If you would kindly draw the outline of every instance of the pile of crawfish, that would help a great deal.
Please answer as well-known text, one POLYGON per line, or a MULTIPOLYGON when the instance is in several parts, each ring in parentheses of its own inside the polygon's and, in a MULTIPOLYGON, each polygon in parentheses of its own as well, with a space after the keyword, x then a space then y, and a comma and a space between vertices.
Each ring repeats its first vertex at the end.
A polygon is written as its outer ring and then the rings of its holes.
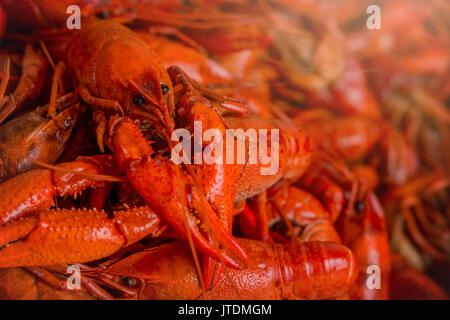
POLYGON ((369 1, 239 0, 0 0, 0 299, 446 299, 450 289, 450 59, 450 3, 445 0, 421 1, 417 0, 377 1, 381 9, 381 29, 370 29, 367 24, 369 1), (271 133, 265 137, 232 135, 231 144, 241 147, 244 161, 183 161, 180 165, 173 161, 178 129, 203 134, 203 140, 180 152, 184 160, 197 160, 214 146, 226 150, 224 156, 233 160, 240 157, 224 147, 230 131, 236 133, 251 129, 271 133), (264 143, 270 146, 270 156, 251 158, 251 151, 264 143), (267 157, 277 157, 277 172, 262 174, 268 167, 267 157), (207 140, 208 129, 215 129, 217 134, 207 140))

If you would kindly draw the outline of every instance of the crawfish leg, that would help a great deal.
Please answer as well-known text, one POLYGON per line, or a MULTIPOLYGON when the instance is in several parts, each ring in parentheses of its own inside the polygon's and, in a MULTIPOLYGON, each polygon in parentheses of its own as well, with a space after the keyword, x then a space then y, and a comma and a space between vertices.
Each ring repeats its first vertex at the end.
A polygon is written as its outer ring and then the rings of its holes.
POLYGON ((97 125, 96 132, 97 138, 97 142, 99 149, 101 153, 104 153, 104 136, 106 131, 107 125, 107 120, 103 112, 102 112, 98 110, 94 110, 93 113, 93 119, 94 121, 97 125))
POLYGON ((92 105, 108 110, 117 111, 121 114, 125 114, 122 107, 117 100, 113 100, 100 98, 92 96, 88 89, 84 86, 80 86, 77 90, 77 92, 82 99, 82 100, 91 105, 92 105))
MULTIPOLYGON (((0 85, 0 101, 3 101, 4 96, 7 88, 10 77, 10 60, 8 57, 7 61, 6 70, 4 74, 3 75, 0 85)), ((10 108, 5 107, 9 101, 6 97, 6 100, 0 104, 0 124, 11 114, 13 110, 10 108)))
POLYGON ((76 195, 89 187, 97 187, 102 186, 103 182, 92 180, 76 174, 77 173, 97 174, 101 173, 101 163, 97 159, 85 157, 75 161, 58 164, 54 167, 61 170, 54 171, 46 169, 37 169, 28 171, 19 175, 0 184, 0 194, 7 195, 13 195, 4 197, 0 203, 0 226, 10 221, 29 214, 40 209, 45 209, 50 208, 53 204, 53 198, 57 196, 76 195))
POLYGON ((107 257, 123 247, 134 243, 149 235, 157 236, 163 231, 163 222, 149 207, 143 206, 113 213, 113 217, 109 219, 105 212, 96 210, 82 209, 40 210, 32 216, 8 223, 0 228, 0 268, 19 266, 48 266, 62 264, 82 263, 107 257))
POLYGON ((6 91, 10 76, 10 60, 11 59, 7 58, 6 66, 6 70, 2 78, 2 80, 0 84, 0 101, 4 96, 6 91))
POLYGON ((62 274, 66 274, 67 267, 63 266, 56 266, 54 267, 45 269, 38 267, 27 267, 23 268, 49 286, 57 290, 61 290, 75 292, 79 291, 83 292, 87 292, 96 297, 100 299, 107 300, 112 300, 114 299, 111 295, 98 285, 92 280, 82 275, 80 280, 82 287, 81 289, 70 288, 66 285, 68 284, 67 279, 63 280, 59 279, 48 270, 62 274))
POLYGON ((61 91, 61 88, 59 88, 59 84, 61 83, 61 78, 66 68, 64 63, 63 62, 59 62, 55 68, 55 71, 53 75, 50 99, 48 110, 48 114, 51 118, 55 119, 56 117, 56 102, 58 95, 58 87, 61 91))
MULTIPOLYGON (((203 203, 207 201, 215 210, 220 221, 231 235, 231 231, 235 192, 235 186, 239 172, 239 167, 233 163, 203 163, 199 164, 195 164, 189 167, 192 171, 194 179, 196 179, 195 184, 200 190, 200 196, 205 195, 201 199, 199 206, 201 209, 203 203)), ((219 130, 223 141, 208 142, 204 141, 202 147, 201 154, 195 154, 194 159, 202 157, 203 151, 214 143, 218 143, 222 144, 222 152, 221 156, 225 159, 227 154, 225 143, 225 125, 217 112, 213 110, 207 99, 195 95, 193 87, 189 87, 185 90, 189 92, 180 99, 178 113, 188 124, 190 132, 194 132, 196 122, 201 123, 203 132, 213 127, 219 130)), ((203 266, 204 280, 208 287, 213 286, 217 280, 222 270, 222 265, 208 255, 203 255, 203 266)), ((206 233, 205 236, 212 245, 216 241, 212 233, 206 233)), ((211 231, 211 223, 207 218, 203 222, 211 231)), ((239 249, 240 253, 245 250, 239 249)))
POLYGON ((83 291, 80 289, 69 289, 67 281, 61 280, 56 277, 52 273, 45 269, 37 267, 25 267, 24 269, 26 270, 44 282, 48 285, 56 289, 61 290, 70 290, 83 291))

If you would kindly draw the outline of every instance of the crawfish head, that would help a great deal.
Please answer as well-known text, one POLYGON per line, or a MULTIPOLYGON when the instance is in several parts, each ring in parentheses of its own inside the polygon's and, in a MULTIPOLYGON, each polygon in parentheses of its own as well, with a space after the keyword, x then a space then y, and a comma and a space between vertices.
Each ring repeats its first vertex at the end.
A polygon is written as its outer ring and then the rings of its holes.
POLYGON ((92 105, 107 108, 113 103, 118 103, 124 113, 131 113, 136 109, 143 109, 156 115, 166 126, 173 127, 173 123, 170 118, 174 111, 173 87, 169 76, 160 59, 145 41, 137 34, 116 22, 108 21, 95 21, 75 32, 67 56, 67 62, 73 73, 79 88, 84 88, 87 93, 82 98, 92 105))
POLYGON ((48 163, 54 163, 62 152, 71 134, 79 113, 79 105, 73 105, 58 114, 53 120, 43 116, 41 110, 37 109, 15 118, 0 127, 0 182, 36 167, 34 160, 38 160, 48 163))

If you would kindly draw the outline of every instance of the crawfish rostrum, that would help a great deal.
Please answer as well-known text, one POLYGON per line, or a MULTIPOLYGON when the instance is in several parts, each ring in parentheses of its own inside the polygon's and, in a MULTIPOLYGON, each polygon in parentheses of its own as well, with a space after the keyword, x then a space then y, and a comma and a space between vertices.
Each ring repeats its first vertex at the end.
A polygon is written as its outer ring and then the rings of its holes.
POLYGON ((333 2, 222 0, 209 3, 203 1, 103 0, 0 0, 0 299, 446 299, 449 291, 450 241, 450 157, 448 144, 450 133, 449 36, 450 7, 447 1, 380 1, 384 29, 369 31, 364 23, 368 1, 349 0, 333 2), (179 129, 208 136, 211 129, 216 133, 183 151, 183 163, 172 161, 179 129), (76 5, 81 9, 80 28, 67 28, 67 6, 76 5), (80 287, 72 288, 67 282, 73 268, 80 271, 80 287), (216 150, 229 161, 196 161, 206 154, 216 155, 216 150), (276 170, 266 175, 267 158, 277 158, 276 170), (265 147, 271 152, 253 157, 252 150, 265 147), (267 135, 238 135, 253 130, 267 135))

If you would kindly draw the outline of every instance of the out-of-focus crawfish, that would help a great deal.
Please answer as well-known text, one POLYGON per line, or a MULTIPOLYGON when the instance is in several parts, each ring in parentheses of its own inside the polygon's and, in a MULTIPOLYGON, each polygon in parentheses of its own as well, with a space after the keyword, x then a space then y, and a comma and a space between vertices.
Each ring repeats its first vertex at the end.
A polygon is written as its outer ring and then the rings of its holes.
POLYGON ((75 1, 33 0, 2 0, 7 13, 15 23, 12 27, 26 29, 39 29, 60 28, 65 26, 68 18, 67 8, 75 4, 80 8, 82 17, 96 16, 103 19, 112 18, 128 22, 137 21, 138 24, 145 22, 156 27, 161 27, 166 30, 171 29, 178 33, 173 27, 181 27, 212 53, 221 53, 234 51, 252 47, 265 47, 271 42, 256 24, 250 24, 254 32, 249 35, 249 20, 244 25, 241 21, 244 16, 247 20, 252 17, 242 14, 221 12, 216 6, 208 5, 203 1, 191 1, 187 2, 179 1, 129 0, 79 0, 75 1))
POLYGON ((449 178, 446 173, 433 173, 418 176, 409 180, 406 184, 389 189, 383 196, 383 203, 389 215, 389 220, 391 223, 391 245, 394 250, 398 251, 407 258, 409 263, 418 269, 423 270, 429 262, 422 256, 418 260, 409 254, 409 249, 402 244, 401 237, 406 231, 413 243, 423 252, 435 259, 440 260, 448 260, 450 256, 449 239, 449 230, 448 204, 449 178))
MULTIPOLYGON (((318 109, 303 110, 291 108, 289 114, 293 122, 305 129, 319 147, 315 160, 310 168, 296 184, 302 188, 311 192, 318 197, 330 214, 333 222, 338 218, 343 209, 346 199, 345 190, 359 175, 347 168, 346 162, 351 164, 356 170, 377 144, 382 131, 378 123, 361 116, 338 116, 325 109, 318 109)), ((369 184, 376 184, 377 173, 369 184)), ((373 168, 368 170, 373 173, 373 168)))
POLYGON ((3 38, 6 27, 6 14, 2 6, 0 4, 0 42, 3 38))
MULTIPOLYGON (((350 59, 349 65, 354 65, 356 73, 348 75, 349 83, 355 83, 358 98, 364 97, 365 91, 369 98, 363 98, 362 110, 357 109, 362 105, 351 101, 347 86, 342 86, 343 97, 340 101, 336 95, 329 99, 338 106, 334 109, 345 116, 339 116, 310 103, 315 109, 308 110, 288 109, 290 120, 304 128, 308 132, 319 147, 308 171, 295 184, 310 192, 319 199, 329 213, 329 221, 336 222, 336 227, 343 243, 352 249, 361 268, 356 284, 350 288, 348 297, 355 299, 387 299, 389 294, 389 246, 386 223, 383 210, 376 197, 374 191, 379 181, 377 172, 372 168, 361 164, 374 150, 376 146, 385 147, 380 142, 385 130, 391 129, 379 116, 379 107, 371 93, 359 62, 354 59, 350 59), (366 269, 373 265, 378 265, 381 278, 381 290, 370 290, 367 285, 368 277, 366 269), (353 164, 349 169, 343 159, 353 164), (348 107, 353 105, 358 108, 348 107)), ((325 235, 333 237, 333 228, 325 235)), ((348 81, 337 79, 337 83, 348 81)), ((322 104, 323 107, 330 107, 322 104)))
POLYGON ((394 89, 387 95, 383 106, 386 110, 386 114, 389 118, 393 126, 402 136, 408 145, 412 147, 416 150, 423 150, 422 152, 418 152, 419 162, 433 170, 438 170, 447 167, 450 163, 450 154, 446 145, 450 135, 450 113, 443 103, 438 97, 434 97, 428 92, 423 89, 414 86, 405 90, 401 88, 394 89))
MULTIPOLYGON (((349 49, 362 57, 368 71, 367 75, 377 96, 382 111, 388 121, 404 138, 409 146, 417 150, 425 150, 418 153, 420 161, 433 169, 448 167, 449 159, 448 148, 444 147, 449 135, 449 125, 450 114, 444 105, 448 95, 448 72, 450 64, 449 56, 448 23, 446 16, 449 4, 444 1, 435 1, 428 3, 417 1, 384 1, 380 3, 386 22, 382 29, 372 33, 360 25, 364 22, 355 16, 352 20, 354 25, 342 26, 347 35, 349 49)), ((407 177, 400 179, 391 179, 398 183, 404 183, 407 177)), ((401 165, 395 169, 402 170, 401 165)), ((364 5, 363 1, 358 5, 364 5)))
POLYGON ((80 7, 82 17, 97 15, 100 17, 106 17, 106 14, 113 16, 124 16, 129 14, 125 6, 127 1, 109 0, 17 0, 2 0, 0 2, 7 14, 9 25, 12 29, 20 29, 24 30, 37 29, 45 29, 66 27, 69 14, 74 12, 72 11, 68 12, 68 8, 74 5, 80 7))
POLYGON ((233 78, 232 74, 221 65, 207 56, 205 53, 201 52, 196 48, 192 47, 189 43, 172 40, 166 37, 153 34, 148 32, 139 32, 140 36, 144 38, 161 59, 165 67, 178 66, 191 77, 190 78, 203 85, 208 87, 212 87, 220 85, 229 84, 233 78), (182 56, 179 52, 183 52, 182 56))
POLYGON ((364 162, 369 163, 376 168, 382 179, 394 184, 400 184, 410 177, 417 171, 418 163, 418 156, 413 148, 407 142, 400 132, 388 122, 382 119, 374 119, 359 115, 345 116, 340 116, 324 109, 316 108, 304 110, 294 108, 290 113, 294 118, 294 124, 301 125, 322 148, 336 155, 352 164, 364 162))
POLYGON ((382 134, 383 130, 380 124, 372 119, 361 116, 338 116, 324 109, 317 108, 309 110, 292 109, 293 122, 302 127, 323 149, 336 154, 348 162, 361 161, 366 157, 379 141, 382 134))
POLYGON ((137 21, 146 23, 155 27, 161 27, 166 30, 175 26, 181 29, 175 29, 177 34, 181 32, 188 35, 210 53, 220 55, 240 51, 246 49, 267 48, 271 43, 271 38, 262 26, 263 20, 255 14, 248 14, 249 10, 254 8, 251 2, 244 1, 241 3, 236 3, 227 4, 226 1, 222 4, 216 2, 213 6, 210 2, 206 3, 203 1, 192 1, 189 6, 177 1, 168 1, 165 3, 158 2, 153 5, 149 6, 150 1, 144 0, 135 2, 131 7, 134 12, 133 18, 137 21))
MULTIPOLYGON (((359 17, 353 17, 348 24, 341 27, 348 36, 348 44, 349 50, 357 52, 364 57, 389 56, 389 60, 399 68, 412 75, 433 73, 438 76, 444 74, 448 66, 448 23, 447 19, 449 7, 445 1, 434 1, 430 3, 415 1, 400 0, 395 2, 385 1, 380 1, 380 7, 383 12, 384 23, 383 28, 373 33, 363 26, 366 20, 359 17)), ((367 1, 362 1, 357 5, 366 7, 371 3, 367 1)), ((356 11, 359 15, 364 14, 364 10, 356 11)))
MULTIPOLYGON (((34 107, 37 103, 42 102, 42 92, 46 92, 45 85, 49 79, 49 65, 44 55, 41 50, 36 48, 30 44, 27 44, 25 48, 22 60, 21 67, 22 72, 19 79, 12 92, 4 92, 7 96, 4 97, 0 106, 0 123, 16 112, 22 111, 31 105, 34 107)), ((6 72, 2 80, 8 82, 11 80, 11 74, 6 72)))
POLYGON ((342 70, 338 77, 325 88, 321 90, 317 90, 307 93, 306 103, 310 106, 315 107, 321 107, 331 109, 343 114, 364 116, 368 118, 379 119, 381 114, 380 107, 373 92, 370 88, 364 72, 363 66, 359 60, 353 56, 349 56, 344 59, 342 70))
POLYGON ((313 166, 296 184, 310 192, 318 198, 329 211, 331 221, 333 221, 343 244, 347 245, 355 254, 360 270, 356 283, 349 289, 348 296, 352 299, 387 299, 389 292, 389 245, 386 221, 383 209, 379 203, 374 191, 378 183, 378 175, 372 167, 358 165, 349 168, 344 161, 324 153, 320 150, 313 159, 313 166), (381 287, 376 290, 369 289, 368 283, 369 279, 368 268, 375 265, 379 268, 377 272, 381 287))
POLYGON ((341 241, 334 227, 329 213, 315 197, 309 193, 292 185, 284 184, 273 187, 268 190, 266 194, 261 194, 248 201, 246 206, 242 212, 237 217, 237 221, 241 232, 246 238, 272 242, 279 242, 284 243, 290 240, 294 242, 298 239, 303 242, 312 241, 327 241, 340 243, 341 241))
POLYGON ((390 288, 390 299, 411 300, 447 300, 448 296, 440 286, 432 279, 423 273, 408 264, 403 257, 398 254, 394 253, 391 256, 390 288))

